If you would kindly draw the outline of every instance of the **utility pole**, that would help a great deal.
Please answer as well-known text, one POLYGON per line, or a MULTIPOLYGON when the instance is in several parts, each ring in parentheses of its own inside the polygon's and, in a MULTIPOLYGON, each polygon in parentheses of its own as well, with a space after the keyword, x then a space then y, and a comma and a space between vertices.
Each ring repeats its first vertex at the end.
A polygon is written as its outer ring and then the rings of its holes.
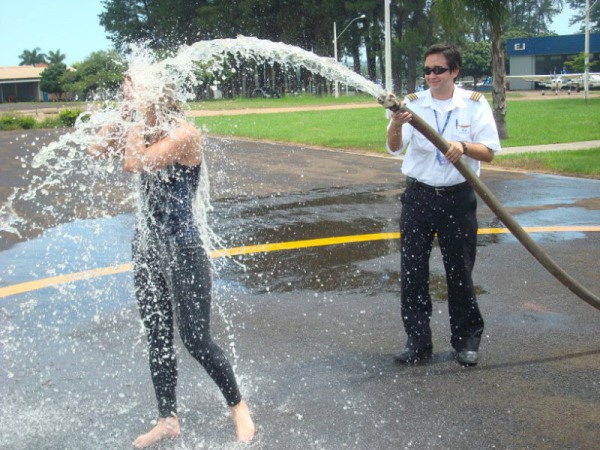
POLYGON ((391 37, 390 14, 390 0, 384 0, 385 30, 385 89, 389 92, 393 92, 392 72, 391 63, 391 37))

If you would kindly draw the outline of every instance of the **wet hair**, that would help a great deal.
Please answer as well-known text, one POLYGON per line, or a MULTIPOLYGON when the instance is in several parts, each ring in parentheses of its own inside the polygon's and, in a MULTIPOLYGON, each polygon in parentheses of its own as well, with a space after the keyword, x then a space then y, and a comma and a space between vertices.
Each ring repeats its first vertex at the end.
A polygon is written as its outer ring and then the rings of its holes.
POLYGON ((435 44, 430 46, 425 53, 424 58, 425 60, 429 55, 436 54, 442 54, 446 59, 448 66, 451 71, 458 69, 462 66, 462 57, 459 49, 453 45, 445 44, 435 44))
MULTIPOLYGON (((183 106, 177 95, 177 87, 175 83, 167 83, 160 85, 148 85, 144 82, 144 91, 146 91, 146 102, 151 103, 153 108, 157 111, 168 112, 176 114, 184 115, 183 106)), ((123 80, 123 84, 127 82, 134 84, 135 82, 132 76, 129 72, 125 72, 123 80)))
POLYGON ((181 105, 177 98, 177 92, 175 84, 168 83, 160 88, 160 92, 158 96, 158 103, 163 104, 170 109, 181 109, 181 105))

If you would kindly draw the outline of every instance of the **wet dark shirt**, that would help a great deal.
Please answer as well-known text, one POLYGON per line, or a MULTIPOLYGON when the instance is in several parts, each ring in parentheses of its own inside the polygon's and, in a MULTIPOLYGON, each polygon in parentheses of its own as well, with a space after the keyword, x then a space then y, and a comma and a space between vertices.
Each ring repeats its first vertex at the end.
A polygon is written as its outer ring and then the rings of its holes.
POLYGON ((175 164, 154 172, 141 172, 141 198, 142 218, 146 225, 148 230, 158 238, 168 238, 187 241, 198 239, 198 233, 194 218, 193 207, 199 182, 200 170, 200 165, 194 166, 187 166, 179 164, 175 164))

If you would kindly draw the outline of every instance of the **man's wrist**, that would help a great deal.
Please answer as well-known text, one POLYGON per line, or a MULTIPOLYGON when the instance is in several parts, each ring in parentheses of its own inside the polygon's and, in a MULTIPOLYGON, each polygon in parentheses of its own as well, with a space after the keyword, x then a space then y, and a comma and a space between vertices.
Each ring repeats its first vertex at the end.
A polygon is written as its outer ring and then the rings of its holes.
POLYGON ((463 155, 467 155, 468 152, 467 145, 464 141, 461 141, 460 143, 462 147, 463 153, 463 155))

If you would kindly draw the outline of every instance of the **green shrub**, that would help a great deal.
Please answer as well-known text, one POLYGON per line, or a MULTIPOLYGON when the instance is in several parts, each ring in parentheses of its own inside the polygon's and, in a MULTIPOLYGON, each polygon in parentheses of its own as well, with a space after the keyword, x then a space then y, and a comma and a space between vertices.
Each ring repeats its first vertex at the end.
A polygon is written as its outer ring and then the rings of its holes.
POLYGON ((37 123, 34 117, 28 116, 19 116, 17 120, 18 125, 23 129, 31 129, 35 128, 37 123))
POLYGON ((62 127, 64 125, 63 124, 62 120, 58 117, 47 117, 42 120, 43 121, 38 121, 36 127, 39 128, 43 129, 52 128, 62 127))
POLYGON ((65 109, 59 113, 59 118, 62 124, 67 127, 74 127, 77 117, 83 112, 79 109, 65 109))
MULTIPOLYGON (((5 113, 0 116, 0 131, 6 131, 20 129, 47 128, 66 127, 73 127, 77 119, 82 111, 79 109, 65 109, 59 113, 59 115, 55 117, 48 117, 38 122, 33 116, 25 116, 17 114, 5 113)), ((89 119, 89 114, 85 114, 80 119, 85 121, 89 119)))
POLYGON ((4 114, 0 116, 0 130, 6 131, 10 130, 14 130, 20 128, 17 117, 15 115, 11 114, 4 114))

